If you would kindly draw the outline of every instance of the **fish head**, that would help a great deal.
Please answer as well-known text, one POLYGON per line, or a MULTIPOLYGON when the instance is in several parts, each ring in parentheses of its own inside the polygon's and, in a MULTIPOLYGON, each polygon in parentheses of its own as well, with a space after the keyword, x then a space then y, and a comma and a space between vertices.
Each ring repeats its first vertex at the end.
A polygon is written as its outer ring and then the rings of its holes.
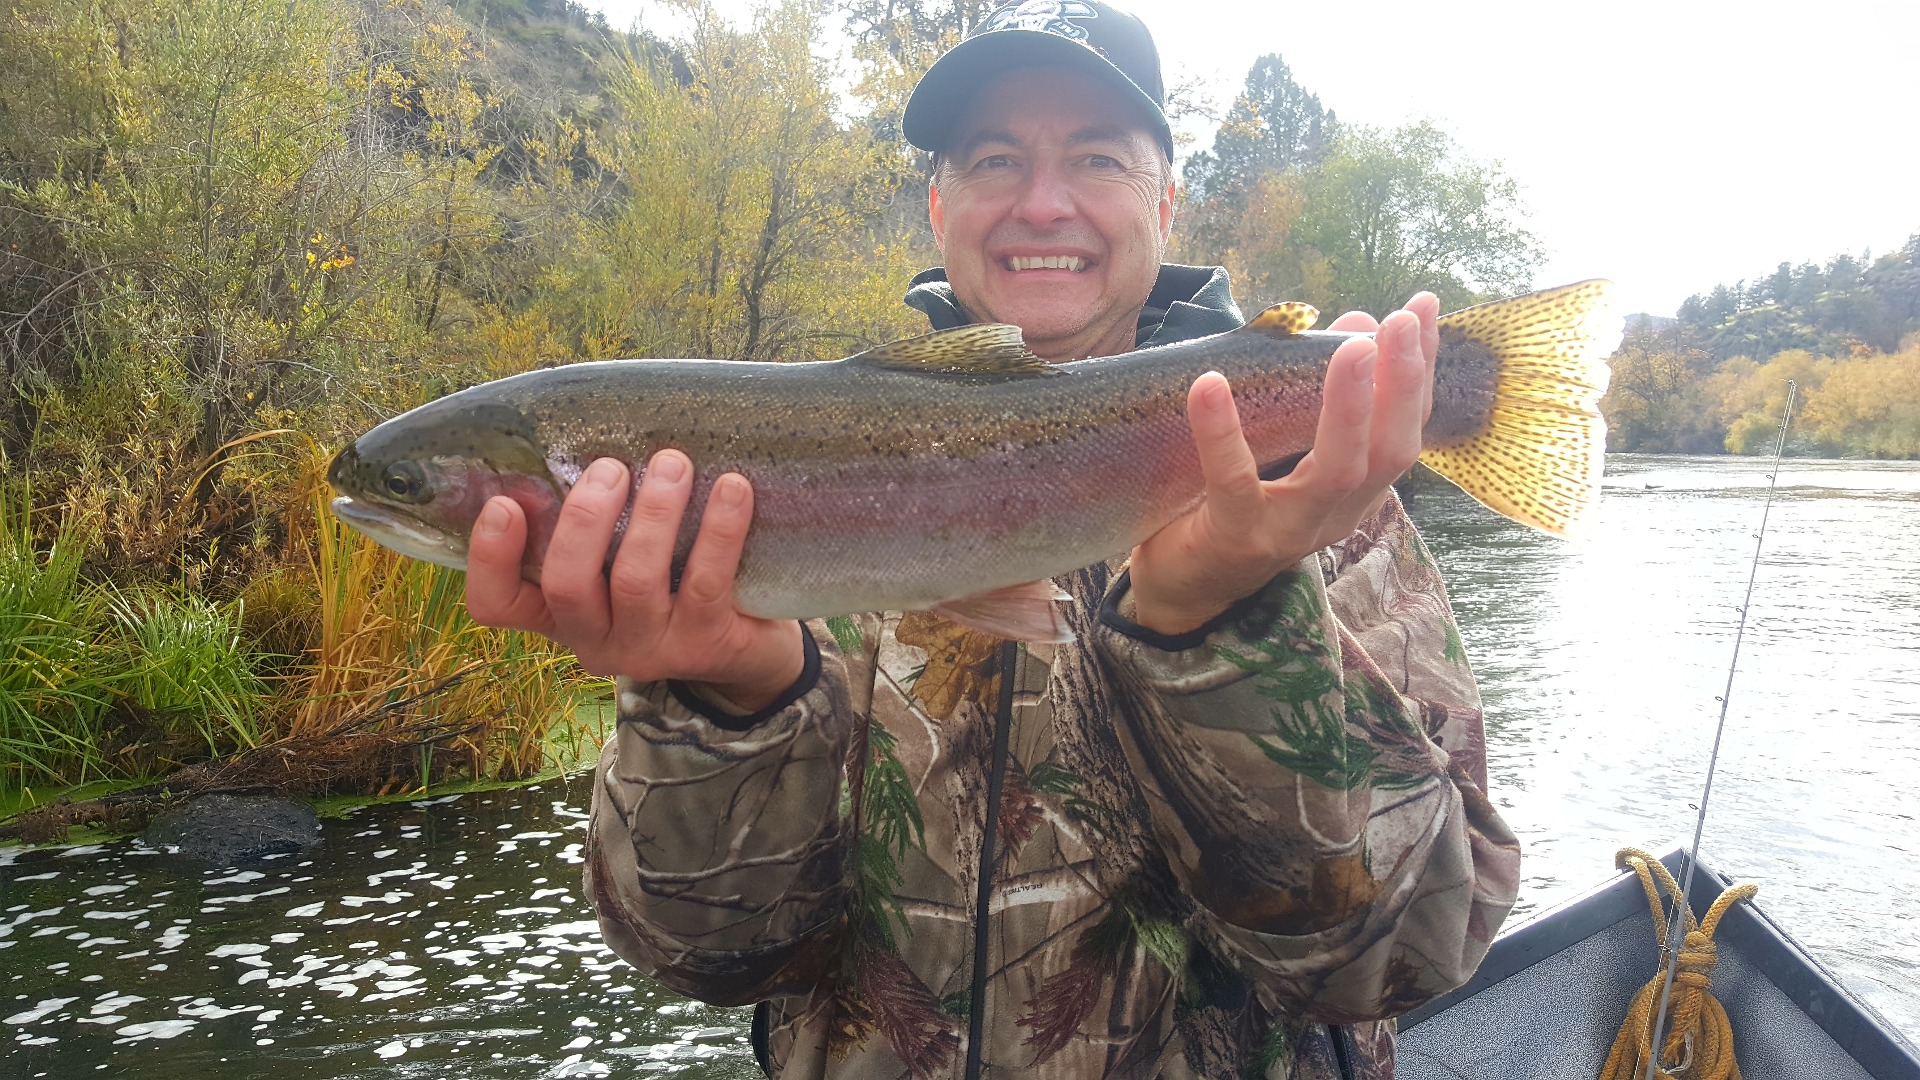
POLYGON ((336 496, 330 506, 337 517, 379 543, 402 554, 452 568, 464 569, 474 522, 489 499, 502 494, 513 498, 524 508, 530 528, 524 563, 537 568, 564 495, 531 423, 514 407, 498 402, 460 402, 455 395, 382 423, 339 452, 328 468, 327 479, 336 496))

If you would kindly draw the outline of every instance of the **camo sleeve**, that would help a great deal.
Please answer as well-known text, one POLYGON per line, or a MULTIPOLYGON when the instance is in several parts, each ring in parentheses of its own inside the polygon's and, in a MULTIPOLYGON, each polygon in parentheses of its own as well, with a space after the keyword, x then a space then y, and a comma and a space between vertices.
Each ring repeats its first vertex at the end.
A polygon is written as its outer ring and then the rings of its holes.
POLYGON ((596 908, 604 938, 617 954, 680 993, 714 1004, 746 1004, 782 992, 803 992, 819 981, 839 942, 854 832, 847 806, 855 758, 850 749, 872 688, 870 657, 841 654, 825 624, 808 625, 806 672, 785 697, 760 713, 744 716, 692 685, 618 683, 618 727, 603 747, 594 783, 584 870, 585 889, 596 908))
POLYGON ((1240 970, 1286 1012, 1336 1024, 1396 1016, 1467 980, 1517 895, 1519 845, 1484 794, 1485 765, 1479 700, 1436 566, 1396 499, 1346 541, 1300 564, 1205 627, 1177 639, 1157 635, 1128 621, 1124 578, 1103 604, 1099 645, 1127 692, 1120 738, 1150 801, 1153 826, 1177 875, 1198 906, 1191 927, 1197 939, 1240 970))

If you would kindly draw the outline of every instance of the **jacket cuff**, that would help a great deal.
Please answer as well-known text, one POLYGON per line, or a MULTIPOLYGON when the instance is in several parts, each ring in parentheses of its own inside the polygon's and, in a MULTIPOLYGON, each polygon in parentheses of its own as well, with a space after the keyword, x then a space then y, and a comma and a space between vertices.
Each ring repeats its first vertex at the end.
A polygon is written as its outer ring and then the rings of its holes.
POLYGON ((822 667, 819 646, 803 624, 801 634, 803 646, 803 670, 793 684, 764 709, 748 714, 741 714, 730 707, 731 703, 705 685, 673 680, 667 682, 667 689, 677 701, 691 712, 722 729, 735 732, 747 731, 787 709, 813 690, 819 682, 822 667))
MULTIPOLYGON (((1266 608, 1262 598, 1271 584, 1236 602, 1214 618, 1194 629, 1180 634, 1164 634, 1143 626, 1121 613, 1120 605, 1131 589, 1130 569, 1123 572, 1108 590, 1097 615, 1101 624, 1121 635, 1140 643, 1165 652, 1181 652, 1199 647, 1220 630, 1238 626, 1266 608)), ((1264 637, 1270 626, 1250 628, 1250 637, 1264 637)), ((1282 577, 1294 571, 1282 571, 1282 577)))

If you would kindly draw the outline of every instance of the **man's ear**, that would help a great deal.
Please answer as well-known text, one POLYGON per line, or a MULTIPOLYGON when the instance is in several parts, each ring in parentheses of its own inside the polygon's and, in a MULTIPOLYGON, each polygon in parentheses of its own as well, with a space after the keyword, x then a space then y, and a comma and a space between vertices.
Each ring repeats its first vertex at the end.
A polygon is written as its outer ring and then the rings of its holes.
POLYGON ((929 182, 929 219, 937 244, 944 254, 944 209, 936 182, 929 182))
POLYGON ((1163 190, 1159 208, 1159 230, 1161 245, 1163 252, 1170 241, 1171 227, 1173 222, 1176 190, 1174 181, 1169 177, 1163 190))

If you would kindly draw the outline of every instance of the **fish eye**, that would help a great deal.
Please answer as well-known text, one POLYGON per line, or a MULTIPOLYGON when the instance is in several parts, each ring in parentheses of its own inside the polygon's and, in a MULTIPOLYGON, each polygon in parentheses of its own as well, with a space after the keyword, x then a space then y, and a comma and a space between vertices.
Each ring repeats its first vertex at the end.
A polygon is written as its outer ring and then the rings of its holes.
POLYGON ((424 501, 429 494, 424 473, 415 462, 403 461, 390 465, 383 474, 382 485, 388 495, 404 501, 424 501))

